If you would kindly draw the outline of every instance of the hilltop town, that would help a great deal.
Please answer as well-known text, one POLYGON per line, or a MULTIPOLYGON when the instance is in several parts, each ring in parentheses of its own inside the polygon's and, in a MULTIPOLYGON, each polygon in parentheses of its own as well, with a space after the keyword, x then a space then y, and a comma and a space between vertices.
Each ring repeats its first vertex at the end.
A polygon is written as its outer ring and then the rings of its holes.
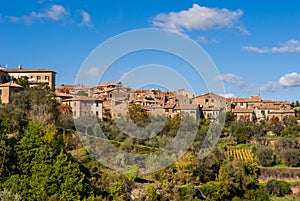
MULTIPOLYGON (((180 89, 172 91, 165 91, 154 89, 132 89, 119 82, 107 82, 92 86, 62 84, 56 85, 56 72, 46 69, 23 68, 20 64, 17 68, 12 69, 0 67, 0 180, 0 196, 31 198, 31 200, 49 200, 56 200, 66 197, 70 200, 232 200, 279 200, 286 199, 295 200, 300 194, 299 177, 300 179, 299 102, 293 103, 287 101, 263 100, 260 95, 254 95, 247 98, 227 98, 212 92, 200 95, 180 89), (167 161, 171 158, 153 158, 156 160, 143 160, 138 165, 133 158, 121 155, 107 156, 113 146, 122 153, 132 153, 140 157, 154 153, 168 151, 165 147, 177 136, 180 129, 184 129, 184 135, 188 135, 194 127, 197 132, 194 140, 184 155, 172 164, 167 165, 159 171, 155 169, 161 161, 167 161), (143 139, 136 138, 119 128, 116 122, 124 123, 124 117, 130 117, 141 129, 147 126, 152 116, 159 120, 162 116, 167 117, 163 122, 157 121, 155 125, 160 128, 157 132, 152 128, 143 130, 143 139), (225 123, 220 130, 220 135, 216 144, 205 150, 210 154, 203 159, 199 159, 204 141, 208 135, 211 125, 217 125, 225 114, 225 123), (127 170, 127 174, 118 174, 113 171, 115 167, 127 170), (147 167, 155 168, 154 172, 144 175, 139 173, 148 169, 147 167), (99 152, 102 160, 96 157, 99 152), (108 164, 116 164, 116 166, 106 166, 108 164), (100 128, 105 136, 98 130, 100 128)), ((125 121, 125 126, 131 127, 125 121)), ((217 133, 212 129, 212 135, 217 133)))
POLYGON ((153 89, 149 90, 133 89, 124 86, 119 82, 111 82, 101 83, 95 86, 89 86, 62 84, 56 85, 55 80, 56 72, 46 69, 26 69, 19 65, 18 68, 11 69, 0 67, 0 103, 5 104, 9 102, 10 98, 13 94, 23 90, 27 87, 16 83, 26 77, 28 87, 34 87, 42 84, 47 85, 55 91, 58 101, 63 104, 70 107, 75 119, 84 116, 94 115, 100 119, 113 119, 128 114, 127 106, 130 104, 140 105, 142 110, 152 115, 164 115, 171 117, 179 113, 187 113, 195 119, 205 118, 217 122, 220 112, 224 111, 233 113, 237 120, 243 119, 247 119, 251 121, 268 120, 276 119, 281 120, 286 117, 295 117, 297 108, 293 108, 290 102, 284 101, 263 100, 259 95, 254 95, 247 98, 226 98, 212 92, 200 95, 180 89, 173 91, 165 91, 153 89))

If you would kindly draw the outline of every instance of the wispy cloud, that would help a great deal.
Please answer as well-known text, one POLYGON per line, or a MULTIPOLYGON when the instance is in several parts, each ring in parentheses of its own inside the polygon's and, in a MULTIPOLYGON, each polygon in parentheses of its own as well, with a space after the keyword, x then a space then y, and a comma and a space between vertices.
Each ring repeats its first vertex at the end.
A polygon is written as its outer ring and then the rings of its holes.
POLYGON ((215 78, 218 81, 223 81, 223 82, 232 84, 236 85, 240 88, 245 88, 246 84, 247 83, 243 81, 241 77, 231 73, 227 73, 227 74, 220 75, 215 78))
POLYGON ((38 0, 38 3, 41 4, 48 1, 54 1, 52 0, 38 0))
POLYGON ((268 83, 263 85, 257 89, 258 91, 265 92, 275 92, 279 90, 284 88, 299 87, 300 85, 300 74, 293 72, 294 73, 289 73, 282 76, 281 77, 278 82, 268 82, 268 83))
POLYGON ((227 28, 228 29, 233 27, 239 30, 243 33, 248 33, 246 29, 239 25, 238 26, 239 19, 243 14, 242 10, 231 11, 225 8, 220 9, 216 8, 212 8, 201 6, 195 3, 192 7, 187 10, 183 10, 178 12, 171 12, 166 14, 162 13, 155 16, 152 22, 154 26, 171 30, 172 31, 179 32, 195 30, 200 30, 204 31, 207 30, 227 28))
POLYGON ((100 68, 94 67, 90 67, 92 68, 86 69, 86 70, 82 72, 80 76, 83 77, 94 77, 98 78, 100 76, 101 72, 99 69, 100 68))
POLYGON ((91 18, 89 13, 83 10, 82 11, 81 9, 80 14, 82 18, 81 23, 78 25, 83 26, 90 26, 88 27, 92 26, 91 22, 91 18))
POLYGON ((282 85, 281 85, 277 82, 268 82, 268 83, 261 86, 257 89, 257 91, 262 92, 275 92, 283 88, 282 85))
POLYGON ((205 44, 218 43, 218 40, 214 38, 208 38, 204 36, 199 36, 196 40, 201 43, 205 44))
POLYGON ((291 53, 300 52, 300 41, 298 40, 292 39, 284 43, 279 46, 277 46, 266 48, 260 48, 253 46, 244 46, 243 48, 244 50, 259 53, 291 53))
POLYGON ((243 49, 247 51, 259 53, 266 53, 269 51, 267 49, 254 47, 255 46, 244 46, 243 49))
POLYGON ((14 23, 17 22, 23 22, 27 25, 33 24, 32 23, 36 20, 41 20, 46 19, 44 20, 60 21, 64 19, 65 17, 69 15, 69 13, 64 6, 60 5, 52 5, 52 6, 44 10, 39 12, 33 11, 28 15, 24 15, 20 17, 14 16, 6 16, 10 21, 14 23))

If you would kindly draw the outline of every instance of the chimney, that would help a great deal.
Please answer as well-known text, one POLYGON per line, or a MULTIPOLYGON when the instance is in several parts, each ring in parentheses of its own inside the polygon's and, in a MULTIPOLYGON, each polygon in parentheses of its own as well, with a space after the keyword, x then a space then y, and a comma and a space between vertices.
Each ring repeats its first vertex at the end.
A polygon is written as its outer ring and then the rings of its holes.
POLYGON ((18 67, 18 69, 22 69, 22 64, 19 64, 18 67))

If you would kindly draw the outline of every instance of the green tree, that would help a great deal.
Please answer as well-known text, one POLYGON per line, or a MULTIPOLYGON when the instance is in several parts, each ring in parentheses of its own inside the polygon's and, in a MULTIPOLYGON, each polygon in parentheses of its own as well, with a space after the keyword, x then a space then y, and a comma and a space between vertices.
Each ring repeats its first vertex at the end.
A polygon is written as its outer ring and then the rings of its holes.
POLYGON ((285 149, 287 150, 283 150, 280 155, 282 160, 284 161, 284 163, 291 167, 296 167, 300 166, 300 154, 299 149, 285 149))
POLYGON ((236 160, 232 161, 225 161, 221 167, 219 173, 217 181, 227 184, 228 185, 224 185, 229 189, 231 197, 234 197, 234 195, 243 195, 249 190, 255 190, 257 187, 258 179, 258 175, 259 171, 256 163, 242 161, 240 160, 234 161, 236 160))
POLYGON ((28 79, 30 79, 26 76, 22 76, 19 78, 14 78, 13 81, 19 85, 24 86, 22 87, 27 87, 28 88, 29 87, 29 83, 28 79))
POLYGON ((253 149, 253 150, 255 154, 258 161, 259 165, 261 165, 265 167, 268 167, 273 165, 275 161, 274 160, 274 152, 272 148, 268 146, 259 146, 253 149))
POLYGON ((245 143, 250 139, 251 133, 251 129, 248 127, 242 126, 238 126, 240 127, 237 127, 233 134, 234 137, 236 137, 238 143, 245 143))
POLYGON ((289 183, 288 183, 284 181, 280 181, 272 179, 273 180, 268 181, 265 188, 268 194, 273 195, 279 196, 283 196, 291 193, 291 189, 289 183))

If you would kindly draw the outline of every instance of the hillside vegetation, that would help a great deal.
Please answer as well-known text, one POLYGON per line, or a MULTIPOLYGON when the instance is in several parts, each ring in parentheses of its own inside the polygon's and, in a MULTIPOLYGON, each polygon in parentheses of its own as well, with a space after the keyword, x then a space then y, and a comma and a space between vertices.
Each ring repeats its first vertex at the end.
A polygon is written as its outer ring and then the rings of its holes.
MULTIPOLYGON (((271 180, 262 185, 258 181, 261 167, 287 167, 300 168, 300 126, 294 118, 286 118, 283 122, 275 121, 251 122, 247 120, 235 121, 230 112, 226 116, 226 123, 222 131, 222 135, 217 146, 213 147, 210 154, 202 160, 199 159, 199 152, 210 125, 209 121, 202 119, 197 126, 197 134, 192 144, 185 154, 174 163, 162 170, 140 175, 139 167, 132 163, 126 167, 129 171, 125 174, 121 174, 104 166, 93 157, 97 154, 91 152, 91 147, 82 145, 92 145, 101 150, 106 148, 102 146, 104 140, 117 148, 130 153, 147 154, 161 150, 177 135, 180 125, 185 127, 188 134, 190 128, 195 126, 188 116, 170 118, 164 123, 163 128, 157 135, 149 137, 152 132, 144 134, 149 138, 141 139, 136 139, 125 134, 114 121, 99 121, 95 128, 88 117, 75 120, 77 132, 69 109, 56 102, 54 93, 49 88, 34 88, 15 95, 11 103, 0 107, 0 200, 13 200, 136 200, 226 200, 265 201, 285 196, 286 200, 296 198, 291 195, 291 185, 298 186, 283 181, 271 180), (274 136, 266 135, 271 130, 274 136), (98 141, 92 138, 97 137, 98 141)), ((130 116, 139 127, 146 127, 151 120, 137 105, 130 109, 130 116)), ((106 159, 114 162, 131 159, 114 157, 106 159)))

